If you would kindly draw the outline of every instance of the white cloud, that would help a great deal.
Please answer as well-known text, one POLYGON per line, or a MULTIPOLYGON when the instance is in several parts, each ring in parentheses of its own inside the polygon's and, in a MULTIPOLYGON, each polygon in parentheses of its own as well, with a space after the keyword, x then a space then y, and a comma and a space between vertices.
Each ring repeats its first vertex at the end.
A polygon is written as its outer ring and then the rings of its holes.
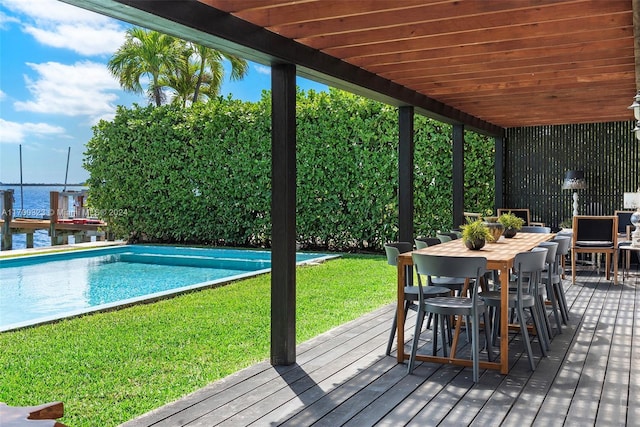
POLYGON ((105 26, 99 29, 95 29, 83 24, 77 25, 59 25, 52 29, 45 29, 28 26, 25 27, 25 32, 29 33, 39 42, 46 45, 58 48, 65 48, 87 56, 93 55, 112 54, 124 43, 125 39, 124 32, 116 25, 111 25, 105 26))
POLYGON ((92 23, 95 25, 99 25, 110 20, 108 17, 74 6, 68 4, 58 0, 3 0, 3 6, 11 10, 28 16, 37 22, 47 22, 74 23, 81 22, 92 23))
POLYGON ((65 128, 44 123, 20 123, 7 121, 0 118, 0 144, 12 144, 24 142, 27 136, 40 136, 61 135, 65 134, 65 128))
POLYGON ((2 29, 6 28, 9 23, 19 23, 19 21, 17 18, 9 16, 4 13, 0 11, 0 29, 2 29))
POLYGON ((4 91, 0 90, 0 101, 6 98, 6 93, 4 91))
MULTIPOLYGON (((3 0, 3 5, 13 12, 19 14, 22 21, 23 31, 31 35, 41 44, 58 48, 65 48, 84 55, 106 55, 111 54, 121 46, 125 39, 125 29, 123 25, 115 20, 99 14, 66 4, 57 0, 3 0)), ((15 16, 10 18, 15 20, 15 16)))
POLYGON ((24 111, 71 116, 87 116, 92 122, 96 122, 100 117, 105 117, 113 114, 116 108, 114 103, 118 97, 116 93, 120 90, 119 84, 111 75, 104 64, 87 61, 81 61, 71 65, 49 62, 39 64, 27 63, 38 75, 36 79, 25 76, 26 85, 32 96, 31 100, 14 102, 14 108, 18 111, 24 111))
POLYGON ((267 66, 261 65, 255 65, 254 68, 259 74, 271 75, 271 68, 267 66))

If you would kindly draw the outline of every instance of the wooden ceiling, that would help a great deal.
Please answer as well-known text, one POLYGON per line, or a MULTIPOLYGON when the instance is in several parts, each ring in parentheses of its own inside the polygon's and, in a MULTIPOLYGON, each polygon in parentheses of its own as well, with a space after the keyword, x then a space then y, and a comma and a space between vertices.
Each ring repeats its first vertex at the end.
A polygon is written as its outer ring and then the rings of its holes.
MULTIPOLYGON (((637 89, 640 44, 634 38, 634 8, 638 8, 639 0, 302 0, 198 0, 221 19, 206 30, 201 6, 196 17, 181 12, 180 8, 194 2, 166 1, 114 0, 118 3, 149 11, 193 28, 212 33, 229 21, 224 16, 233 17, 231 29, 220 30, 239 38, 231 44, 221 42, 220 47, 245 54, 248 59, 265 62, 282 60, 285 45, 295 60, 316 52, 364 75, 356 83, 371 80, 383 82, 434 101, 439 114, 465 123, 467 115, 499 128, 556 124, 584 123, 631 120, 633 116, 628 108, 637 89), (249 51, 233 47, 251 38, 251 34, 232 34, 234 26, 241 33, 256 33, 249 51), (270 46, 283 39, 290 43, 271 50, 270 46), (301 55, 297 53, 299 46, 303 46, 301 55), (446 114, 450 109, 457 114, 446 114)), ((303 75, 341 87, 334 76, 327 77, 327 68, 310 66, 303 75)), ((93 9, 105 9, 98 0, 64 0, 80 5, 93 4, 93 9)), ((406 98, 396 105, 410 104, 406 98)), ((126 13, 120 12, 113 15, 124 18, 126 13)))
POLYGON ((501 127, 628 120, 632 117, 628 108, 636 89, 632 1, 628 0, 472 0, 468 1, 450 0, 304 0, 300 1, 256 0, 200 0, 211 6, 366 70, 501 127))

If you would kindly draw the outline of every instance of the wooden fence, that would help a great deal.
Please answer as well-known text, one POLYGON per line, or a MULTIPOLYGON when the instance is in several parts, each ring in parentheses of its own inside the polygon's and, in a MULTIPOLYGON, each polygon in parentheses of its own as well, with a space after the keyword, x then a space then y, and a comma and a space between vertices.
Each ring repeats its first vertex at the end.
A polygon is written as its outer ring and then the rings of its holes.
POLYGON ((532 221, 541 221, 555 229, 572 217, 573 190, 561 190, 564 175, 567 170, 584 170, 587 188, 579 191, 579 214, 607 215, 623 208, 623 193, 634 191, 640 186, 640 143, 631 131, 634 126, 634 121, 601 123, 513 128, 506 130, 503 164, 504 169, 502 207, 530 208, 532 221))

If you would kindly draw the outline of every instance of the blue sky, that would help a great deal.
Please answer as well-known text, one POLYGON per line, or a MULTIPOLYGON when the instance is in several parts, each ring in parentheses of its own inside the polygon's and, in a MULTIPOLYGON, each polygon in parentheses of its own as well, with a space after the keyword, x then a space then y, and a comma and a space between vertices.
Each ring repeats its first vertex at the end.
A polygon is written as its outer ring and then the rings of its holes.
MULTIPOLYGON (((0 182, 20 182, 20 146, 22 146, 22 174, 24 183, 43 183, 64 182, 68 149, 71 148, 68 177, 68 183, 78 183, 88 179, 88 172, 81 168, 85 143, 92 137, 92 128, 100 119, 111 120, 118 105, 130 106, 134 103, 147 106, 148 101, 144 96, 123 92, 106 67, 106 63, 122 43, 128 24, 54 0, 1 0, 0 5, 0 182)), ((233 98, 251 101, 258 101, 263 90, 270 89, 270 68, 251 62, 248 76, 240 82, 225 81, 221 89, 221 95, 232 94, 233 98)), ((298 77, 298 85, 303 89, 325 90, 326 86, 298 77)))

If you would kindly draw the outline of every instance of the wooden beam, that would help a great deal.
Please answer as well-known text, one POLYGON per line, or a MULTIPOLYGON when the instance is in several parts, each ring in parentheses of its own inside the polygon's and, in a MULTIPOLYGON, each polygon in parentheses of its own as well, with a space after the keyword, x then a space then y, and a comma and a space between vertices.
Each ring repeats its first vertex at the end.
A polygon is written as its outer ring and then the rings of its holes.
POLYGON ((295 66, 290 64, 276 64, 272 68, 272 196, 271 215, 272 219, 271 326, 271 365, 290 365, 296 362, 296 278, 295 272, 296 260, 296 116, 296 73, 295 66))
POLYGON ((322 83, 395 106, 411 105, 421 114, 449 124, 462 123, 469 129, 488 135, 502 135, 505 129, 446 105, 426 95, 407 88, 347 62, 238 18, 231 14, 195 0, 62 0, 65 2, 168 34, 221 50, 266 65, 281 63, 296 64, 298 75, 322 83))

